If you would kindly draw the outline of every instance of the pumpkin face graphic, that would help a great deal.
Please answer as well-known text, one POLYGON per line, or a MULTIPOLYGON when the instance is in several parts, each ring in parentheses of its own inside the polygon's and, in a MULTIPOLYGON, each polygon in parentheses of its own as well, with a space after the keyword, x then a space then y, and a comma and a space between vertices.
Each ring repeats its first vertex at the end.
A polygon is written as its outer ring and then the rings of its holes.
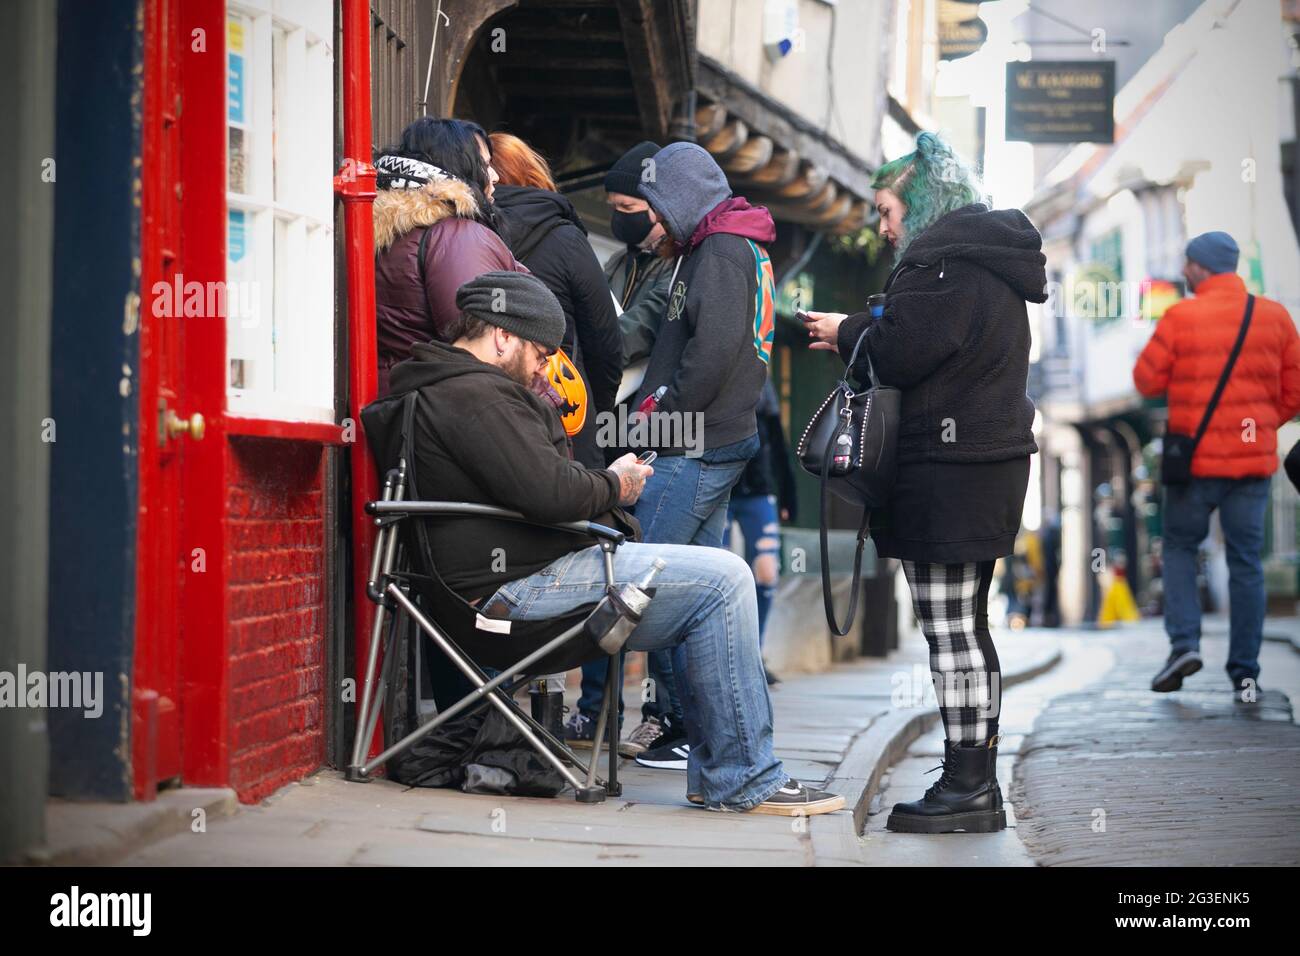
POLYGON ((548 361, 546 379, 563 400, 559 410, 566 434, 572 438, 582 429, 587 415, 588 397, 585 384, 576 367, 564 350, 560 349, 552 355, 548 361))

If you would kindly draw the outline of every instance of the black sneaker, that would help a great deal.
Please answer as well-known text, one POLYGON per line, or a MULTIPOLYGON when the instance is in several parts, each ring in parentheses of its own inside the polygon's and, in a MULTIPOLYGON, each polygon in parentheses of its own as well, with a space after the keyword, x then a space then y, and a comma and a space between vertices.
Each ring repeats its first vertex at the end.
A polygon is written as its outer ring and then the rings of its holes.
POLYGON ((1200 670, 1204 664, 1198 651, 1193 650, 1180 653, 1176 652, 1172 653, 1162 668, 1152 680, 1151 689, 1155 692, 1165 693, 1180 690, 1184 679, 1200 670))
MULTIPOLYGON (((592 749, 595 729, 595 721, 575 709, 563 725, 563 740, 571 749, 592 749)), ((565 706, 564 711, 570 710, 565 706)))
POLYGON ((666 714, 659 719, 662 732, 650 747, 635 756, 635 760, 640 765, 656 769, 686 770, 690 749, 685 727, 676 723, 671 716, 666 714))
POLYGON ((832 812, 842 809, 845 805, 845 797, 812 788, 789 777, 781 788, 766 800, 752 808, 749 813, 790 816, 808 816, 832 812))
POLYGON ((637 755, 635 759, 638 764, 649 768, 687 771, 690 747, 684 735, 674 740, 661 743, 637 755))

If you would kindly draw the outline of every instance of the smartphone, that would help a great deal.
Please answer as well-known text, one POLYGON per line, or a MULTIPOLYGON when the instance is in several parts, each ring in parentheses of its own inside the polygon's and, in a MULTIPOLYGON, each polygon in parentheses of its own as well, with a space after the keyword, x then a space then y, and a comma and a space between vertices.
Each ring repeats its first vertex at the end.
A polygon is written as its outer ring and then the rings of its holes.
POLYGON ((649 466, 657 459, 657 452, 652 450, 644 452, 635 459, 639 464, 649 466))
POLYGON ((812 321, 807 313, 802 310, 797 310, 795 313, 795 318, 804 323, 812 321))

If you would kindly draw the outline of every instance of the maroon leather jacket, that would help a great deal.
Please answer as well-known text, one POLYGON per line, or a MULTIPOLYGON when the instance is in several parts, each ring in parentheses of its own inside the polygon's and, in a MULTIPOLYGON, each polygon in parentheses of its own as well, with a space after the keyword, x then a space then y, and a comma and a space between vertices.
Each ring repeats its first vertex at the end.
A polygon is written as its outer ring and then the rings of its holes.
POLYGON ((373 205, 376 257, 376 308, 380 396, 387 394, 390 368, 410 357, 411 345, 444 339, 447 326, 460 315, 454 301, 459 286, 482 273, 495 270, 526 271, 495 232, 473 218, 477 207, 471 190, 457 179, 432 181, 421 189, 380 189, 373 205), (417 259, 420 237, 428 227, 423 284, 417 259))

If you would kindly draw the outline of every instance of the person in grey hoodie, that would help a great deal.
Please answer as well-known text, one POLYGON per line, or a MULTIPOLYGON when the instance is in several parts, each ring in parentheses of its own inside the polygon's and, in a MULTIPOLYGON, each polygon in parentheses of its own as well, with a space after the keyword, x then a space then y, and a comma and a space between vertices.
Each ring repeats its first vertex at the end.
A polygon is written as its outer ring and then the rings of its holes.
MULTIPOLYGON (((773 341, 775 284, 766 245, 775 239, 775 226, 768 211, 732 194, 724 172, 702 147, 679 141, 656 152, 636 187, 648 203, 651 222, 662 224, 681 255, 670 283, 667 309, 659 325, 643 382, 628 407, 636 410, 649 398, 654 405, 643 420, 631 421, 618 444, 635 451, 654 449, 660 457, 634 510, 647 542, 721 547, 731 490, 760 446, 755 411, 767 374, 773 341)), ((684 715, 673 674, 685 667, 685 652, 657 651, 650 655, 651 698, 642 711, 658 718, 665 731, 652 747, 635 757, 640 765, 684 770, 689 752, 684 715)))

